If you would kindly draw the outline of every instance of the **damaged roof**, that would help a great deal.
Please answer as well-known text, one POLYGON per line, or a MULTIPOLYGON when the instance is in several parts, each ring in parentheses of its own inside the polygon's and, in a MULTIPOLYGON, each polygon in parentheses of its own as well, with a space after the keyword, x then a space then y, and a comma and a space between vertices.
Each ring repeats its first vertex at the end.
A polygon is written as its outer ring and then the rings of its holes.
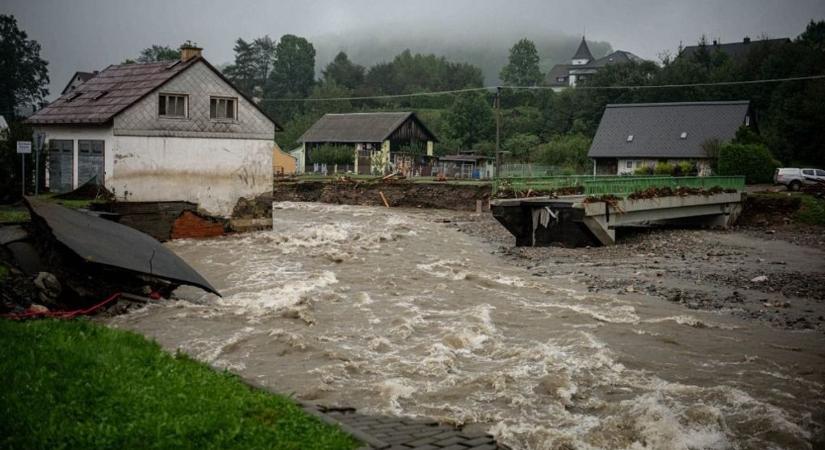
POLYGON ((437 142, 437 138, 427 128, 413 112, 376 112, 369 113, 326 114, 314 124, 299 138, 298 142, 311 143, 373 143, 382 142, 388 138, 402 125, 409 120, 414 120, 433 141, 437 142))
POLYGON ((739 127, 743 125, 749 112, 749 101, 722 101, 712 102, 617 104, 607 105, 587 156, 594 158, 617 158, 636 157, 659 158, 707 158, 703 145, 708 139, 718 139, 723 142, 733 139, 739 127))
POLYGON ((97 264, 147 275, 177 283, 195 286, 220 296, 219 292, 205 279, 182 259, 155 239, 148 235, 124 225, 95 216, 30 197, 25 198, 34 219, 43 221, 57 241, 88 263, 97 264))

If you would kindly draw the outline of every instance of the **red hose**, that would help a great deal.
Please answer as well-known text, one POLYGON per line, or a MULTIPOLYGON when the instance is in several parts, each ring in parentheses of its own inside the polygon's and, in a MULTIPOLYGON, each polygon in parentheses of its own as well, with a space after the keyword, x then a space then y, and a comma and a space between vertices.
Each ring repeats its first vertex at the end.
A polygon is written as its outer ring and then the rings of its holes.
POLYGON ((0 317, 16 320, 20 320, 34 318, 53 318, 70 319, 82 315, 87 315, 99 309, 117 299, 123 294, 120 292, 116 292, 101 302, 84 309, 68 311, 28 311, 21 313, 13 313, 0 315, 0 317))

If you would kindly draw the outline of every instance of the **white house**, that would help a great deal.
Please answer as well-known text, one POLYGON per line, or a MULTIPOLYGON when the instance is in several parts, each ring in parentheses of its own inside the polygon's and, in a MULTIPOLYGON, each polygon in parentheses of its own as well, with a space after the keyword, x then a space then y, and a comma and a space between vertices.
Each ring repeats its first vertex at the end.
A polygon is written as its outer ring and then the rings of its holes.
POLYGON ((239 198, 252 196, 272 190, 272 158, 275 132, 281 127, 252 101, 239 91, 201 55, 201 49, 187 43, 182 46, 180 60, 109 66, 27 119, 37 131, 45 133, 49 151, 47 181, 49 191, 60 192, 74 189, 96 176, 119 199, 133 201, 166 201, 183 200, 198 203, 201 209, 215 215, 228 217, 239 198))
POLYGON ((632 53, 626 51, 620 50, 615 51, 601 58, 595 59, 591 53, 584 37, 583 37, 576 52, 570 61, 570 64, 558 64, 552 67, 548 74, 546 81, 547 85, 552 87, 554 91, 560 91, 568 87, 575 87, 578 82, 585 80, 603 68, 610 65, 630 63, 630 62, 641 63, 643 59, 632 53))

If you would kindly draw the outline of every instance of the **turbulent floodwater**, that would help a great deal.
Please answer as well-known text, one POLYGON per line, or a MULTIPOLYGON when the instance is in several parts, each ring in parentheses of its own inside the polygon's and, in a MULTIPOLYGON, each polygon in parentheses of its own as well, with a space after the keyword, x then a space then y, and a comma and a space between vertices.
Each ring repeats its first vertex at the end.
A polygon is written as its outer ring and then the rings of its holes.
POLYGON ((479 422, 513 448, 642 448, 661 449, 702 448, 808 448, 823 435, 825 352, 821 334, 772 329, 758 323, 741 322, 723 314, 693 311, 649 296, 590 294, 583 286, 563 277, 537 277, 491 253, 491 247, 436 220, 447 213, 314 204, 283 203, 274 208, 274 230, 201 241, 177 241, 169 245, 224 293, 223 299, 181 288, 182 301, 157 304, 111 320, 114 325, 150 335, 170 350, 179 349, 209 363, 312 402, 353 406, 374 412, 433 417, 456 423, 479 422))

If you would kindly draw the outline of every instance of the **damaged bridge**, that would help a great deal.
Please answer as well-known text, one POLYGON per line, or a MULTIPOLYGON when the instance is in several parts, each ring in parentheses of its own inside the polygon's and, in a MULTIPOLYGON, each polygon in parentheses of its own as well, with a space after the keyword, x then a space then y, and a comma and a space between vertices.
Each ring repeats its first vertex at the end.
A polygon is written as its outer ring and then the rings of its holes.
MULTIPOLYGON (((734 223, 741 211, 743 181, 740 186, 730 187, 730 181, 725 189, 718 185, 708 190, 695 187, 693 191, 664 187, 659 191, 655 184, 655 179, 644 180, 653 191, 664 195, 639 196, 627 191, 633 184, 623 179, 613 183, 603 180, 598 182, 599 189, 590 189, 590 195, 554 196, 494 200, 491 204, 493 216, 516 237, 516 246, 546 246, 556 243, 571 247, 594 245, 613 245, 616 241, 616 232, 618 228, 662 225, 725 228, 734 223)), ((663 179, 658 180, 660 184, 691 181, 685 179, 663 179)), ((700 182, 706 184, 715 180, 709 179, 700 182)), ((735 177, 706 177, 711 178, 739 178, 735 177)), ((589 187, 585 184, 584 188, 586 195, 589 187)), ((740 184, 736 179, 734 185, 740 184)))

